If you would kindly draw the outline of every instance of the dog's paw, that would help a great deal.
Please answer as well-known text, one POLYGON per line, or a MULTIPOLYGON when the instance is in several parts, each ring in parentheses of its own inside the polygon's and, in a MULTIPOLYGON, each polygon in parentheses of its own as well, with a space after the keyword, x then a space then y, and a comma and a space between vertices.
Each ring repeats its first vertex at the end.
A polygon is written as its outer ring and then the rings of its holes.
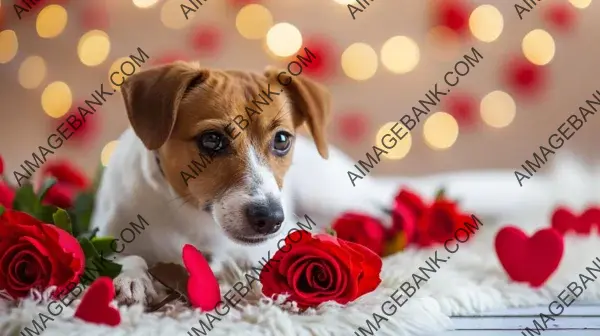
POLYGON ((116 299, 119 304, 127 304, 125 305, 140 304, 147 305, 157 298, 157 293, 153 285, 152 280, 147 271, 147 265, 142 258, 135 256, 127 256, 118 262, 123 265, 122 272, 114 279, 114 283, 116 294, 116 299))

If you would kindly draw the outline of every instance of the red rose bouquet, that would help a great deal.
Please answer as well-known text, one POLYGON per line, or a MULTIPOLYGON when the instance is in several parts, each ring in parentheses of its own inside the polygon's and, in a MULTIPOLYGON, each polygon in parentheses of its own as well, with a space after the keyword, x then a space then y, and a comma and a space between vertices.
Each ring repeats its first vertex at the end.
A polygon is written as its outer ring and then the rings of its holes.
POLYGON ((97 237, 95 230, 90 231, 90 222, 97 183, 90 183, 83 173, 67 162, 47 162, 41 173, 38 188, 28 182, 18 189, 11 186, 3 176, 4 165, 0 157, 0 289, 5 291, 14 298, 26 297, 32 288, 42 291, 51 286, 56 286, 55 297, 68 284, 79 283, 84 271, 87 278, 95 279, 100 276, 116 277, 120 272, 121 266, 103 258, 111 254, 109 246, 112 241, 111 237, 97 237), (103 265, 102 269, 92 268, 87 270, 86 265, 103 265))
POLYGON ((434 201, 428 204, 417 194, 407 189, 401 189, 395 197, 391 209, 384 210, 392 217, 392 227, 386 228, 379 220, 368 215, 350 212, 343 214, 333 222, 332 227, 338 238, 359 244, 364 246, 380 256, 385 256, 399 252, 411 244, 421 247, 427 247, 444 242, 451 237, 457 229, 470 220, 459 208, 458 203, 447 198, 443 189, 438 192, 434 201))

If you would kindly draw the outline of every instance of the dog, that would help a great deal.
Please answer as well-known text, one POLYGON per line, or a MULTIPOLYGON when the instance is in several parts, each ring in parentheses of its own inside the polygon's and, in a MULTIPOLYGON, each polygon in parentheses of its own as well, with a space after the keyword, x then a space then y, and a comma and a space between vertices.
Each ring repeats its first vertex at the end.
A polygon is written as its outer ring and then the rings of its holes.
POLYGON ((182 263, 181 252, 184 244, 192 244, 210 259, 211 266, 216 273, 227 258, 253 264, 277 249, 275 245, 305 213, 323 230, 341 213, 352 210, 371 215, 390 226, 390 220, 383 208, 389 206, 401 185, 431 196, 439 186, 447 186, 449 196, 460 199, 462 205, 483 216, 509 211, 511 205, 525 206, 545 194, 534 186, 527 188, 506 188, 517 184, 511 171, 469 172, 414 178, 394 178, 385 180, 366 176, 354 187, 346 175, 355 163, 346 155, 326 142, 326 127, 331 114, 331 97, 324 86, 302 75, 295 77, 285 86, 276 80, 278 71, 269 67, 263 74, 232 70, 206 69, 194 63, 178 62, 142 71, 131 76, 121 88, 131 127, 122 134, 117 148, 104 172, 97 196, 92 225, 99 228, 99 234, 116 237, 139 214, 148 221, 149 227, 125 247, 118 260, 123 267, 121 274, 114 280, 118 302, 149 304, 157 295, 147 271, 148 267, 158 262, 182 263), (261 92, 269 95, 269 104, 260 105, 260 114, 249 116, 245 108, 261 92), (210 158, 210 163, 197 174, 189 174, 189 165, 199 154, 210 158), (244 130, 232 121, 239 115, 249 122, 244 130), (301 126, 306 126, 310 137, 300 135, 301 126), (510 202, 510 206, 502 207, 503 201, 510 202))

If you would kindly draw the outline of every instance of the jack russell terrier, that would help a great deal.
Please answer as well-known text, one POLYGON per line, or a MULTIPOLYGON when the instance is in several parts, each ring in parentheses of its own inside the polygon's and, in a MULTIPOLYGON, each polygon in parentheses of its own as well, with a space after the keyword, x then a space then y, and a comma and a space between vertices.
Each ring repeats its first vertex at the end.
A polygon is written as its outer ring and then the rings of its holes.
POLYGON ((296 215, 308 214, 323 230, 337 216, 348 210, 360 211, 378 218, 389 226, 390 220, 381 207, 390 203, 401 185, 430 196, 442 185, 448 188, 450 196, 461 200, 461 204, 480 216, 494 215, 545 197, 543 192, 535 188, 535 178, 528 188, 506 188, 517 184, 511 171, 442 174, 425 178, 385 179, 366 176, 354 187, 346 174, 354 164, 348 156, 326 143, 326 125, 330 115, 330 95, 323 86, 303 76, 295 77, 284 86, 275 79, 280 72, 269 68, 262 74, 239 71, 210 70, 191 63, 177 62, 137 73, 127 80, 122 91, 131 128, 124 132, 105 172, 98 192, 93 221, 100 234, 115 236, 140 214, 148 221, 149 227, 125 248, 117 261, 123 265, 122 273, 114 280, 120 303, 150 303, 156 295, 147 267, 159 262, 180 263, 183 244, 192 244, 210 258, 211 266, 217 273, 223 260, 228 258, 245 263, 256 263, 269 252, 277 251, 276 242, 284 236, 294 224, 296 215), (260 114, 249 117, 244 108, 262 89, 273 100, 262 106, 260 114), (211 158, 210 163, 193 178, 182 178, 192 160, 198 160, 199 154, 211 158), (243 130, 231 122, 239 115, 250 121, 243 130), (298 135, 298 128, 305 124, 313 140, 298 135))

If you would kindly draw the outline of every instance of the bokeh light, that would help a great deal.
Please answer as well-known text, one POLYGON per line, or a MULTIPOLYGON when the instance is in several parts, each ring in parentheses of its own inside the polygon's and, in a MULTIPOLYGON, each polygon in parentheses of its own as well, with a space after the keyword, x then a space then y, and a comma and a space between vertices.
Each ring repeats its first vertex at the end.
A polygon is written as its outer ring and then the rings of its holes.
POLYGON ((268 30, 266 38, 266 43, 271 52, 277 56, 282 57, 287 57, 296 53, 302 47, 302 36, 299 30, 293 25, 284 21, 283 23, 279 23, 273 26, 268 30))
POLYGON ((105 61, 110 51, 110 41, 108 36, 105 32, 98 30, 91 30, 83 35, 80 39, 78 45, 77 50, 80 61, 85 65, 90 66, 97 66, 105 61))
POLYGON ((457 140, 459 132, 459 127, 457 121, 453 116, 445 112, 436 112, 426 119, 423 126, 423 134, 426 144, 431 148, 437 150, 442 150, 450 148, 457 140))
POLYGON ((53 38, 61 34, 64 30, 67 24, 68 19, 68 15, 66 10, 62 6, 54 4, 51 4, 42 9, 39 13, 37 17, 36 24, 36 30, 39 36, 43 38, 53 38))
POLYGON ((4 30, 0 32, 0 64, 7 63, 11 61, 16 55, 18 50, 18 41, 16 33, 12 30, 4 30))
POLYGON ((72 95, 69 87, 65 82, 55 81, 57 82, 50 83, 44 90, 41 97, 41 104, 46 114, 54 118, 58 118, 64 115, 70 108, 72 104, 72 95))
POLYGON ((535 29, 528 33, 522 40, 522 50, 525 57, 532 63, 540 66, 548 64, 553 58, 555 54, 555 44, 554 40, 550 34, 544 30, 540 29, 535 29))
POLYGON ((515 117, 516 113, 516 105, 514 100, 508 93, 501 91, 494 91, 489 93, 481 100, 480 107, 480 112, 482 120, 488 125, 495 128, 502 128, 511 124, 515 117))
POLYGON ((354 43, 347 48, 342 54, 341 59, 341 65, 344 72, 348 77, 357 80, 366 80, 372 77, 376 73, 378 66, 378 59, 377 54, 373 48, 367 44, 363 43, 354 43))
POLYGON ((268 31, 273 25, 273 19, 269 10, 264 6, 257 4, 251 4, 243 7, 238 13, 236 17, 236 27, 240 35, 248 39, 259 39, 264 38, 268 31))
POLYGON ((122 77, 128 77, 121 73, 121 69, 120 68, 123 63, 127 61, 131 62, 130 58, 126 57, 121 57, 113 62, 109 69, 108 74, 108 83, 110 83, 111 87, 117 91, 121 90, 120 86, 114 85, 110 79, 111 74, 115 73, 113 72, 119 72, 113 76, 113 80, 118 84, 123 80, 122 77))
POLYGON ((101 162, 104 167, 108 166, 111 157, 119 142, 118 140, 114 140, 107 143, 103 148, 101 152, 101 162))
POLYGON ((418 45, 410 38, 403 36, 394 36, 385 42, 381 50, 381 62, 387 69, 394 73, 403 74, 411 71, 418 65, 420 57, 420 53, 418 45))
POLYGON ((485 4, 478 7, 472 12, 469 18, 469 26, 472 34, 479 40, 485 42, 493 42, 501 35, 504 26, 503 17, 500 11, 495 6, 485 4))
POLYGON ((29 89, 33 89, 38 87, 44 79, 47 71, 45 62, 43 58, 39 56, 30 56, 25 59, 21 64, 19 68, 18 75, 18 80, 20 84, 23 88, 29 89))
MULTIPOLYGON (((381 156, 391 160, 399 160, 405 157, 409 152, 412 146, 412 137, 410 132, 406 133, 402 140, 400 140, 390 131, 392 126, 396 132, 402 127, 402 131, 399 132, 400 136, 403 136, 407 130, 401 123, 397 122, 388 122, 379 129, 376 135, 375 140, 375 145, 382 149, 388 151, 388 154, 383 153, 381 156), (382 144, 382 138, 387 134, 391 134, 391 136, 395 138, 397 142, 395 146, 391 149, 385 148, 382 144), (393 126, 398 123, 399 125, 393 126)), ((391 147, 394 141, 387 135, 385 141, 386 146, 391 147)))
POLYGON ((592 0, 569 0, 569 1, 573 6, 577 8, 582 9, 586 8, 591 4, 592 0))
POLYGON ((162 6, 160 15, 161 21, 167 28, 174 29, 181 29, 185 27, 193 21, 193 18, 196 14, 198 10, 188 3, 186 6, 192 9, 188 13, 187 9, 185 15, 181 8, 182 2, 179 0, 166 0, 162 6))
POLYGON ((136 7, 141 8, 150 8, 157 4, 158 2, 158 0, 133 0, 133 3, 136 7))

